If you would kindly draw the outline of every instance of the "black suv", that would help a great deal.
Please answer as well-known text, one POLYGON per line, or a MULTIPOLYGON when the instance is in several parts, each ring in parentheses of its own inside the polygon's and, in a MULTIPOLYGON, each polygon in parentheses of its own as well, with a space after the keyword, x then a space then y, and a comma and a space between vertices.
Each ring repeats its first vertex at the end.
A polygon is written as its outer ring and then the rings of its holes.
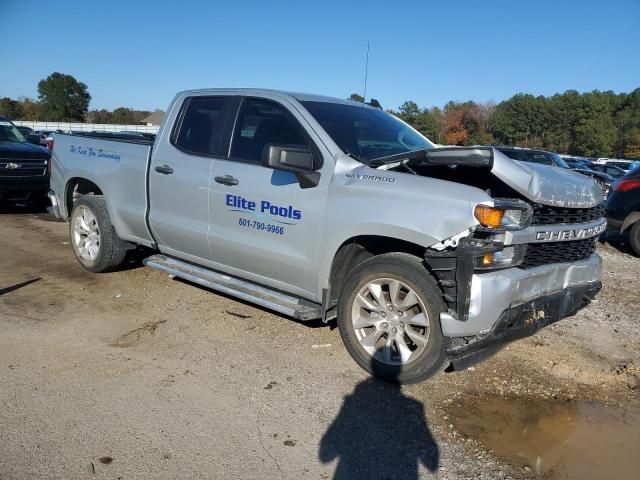
POLYGON ((605 205, 605 212, 607 219, 607 231, 603 234, 603 238, 607 240, 619 240, 628 241, 635 254, 640 257, 640 167, 637 167, 619 179, 613 184, 611 192, 605 205))
POLYGON ((26 202, 46 205, 49 186, 49 168, 50 154, 45 148, 30 143, 9 119, 0 116, 0 202, 26 202))

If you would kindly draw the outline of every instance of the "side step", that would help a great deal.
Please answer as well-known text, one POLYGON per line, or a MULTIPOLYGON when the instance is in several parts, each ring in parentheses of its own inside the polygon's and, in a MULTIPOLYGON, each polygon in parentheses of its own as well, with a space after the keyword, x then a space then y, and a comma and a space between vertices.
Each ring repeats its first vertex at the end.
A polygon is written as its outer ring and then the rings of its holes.
POLYGON ((211 270, 183 261, 158 254, 146 258, 143 263, 149 267, 164 271, 169 274, 212 289, 267 308, 302 321, 322 318, 322 309, 321 305, 271 289, 234 277, 211 270))

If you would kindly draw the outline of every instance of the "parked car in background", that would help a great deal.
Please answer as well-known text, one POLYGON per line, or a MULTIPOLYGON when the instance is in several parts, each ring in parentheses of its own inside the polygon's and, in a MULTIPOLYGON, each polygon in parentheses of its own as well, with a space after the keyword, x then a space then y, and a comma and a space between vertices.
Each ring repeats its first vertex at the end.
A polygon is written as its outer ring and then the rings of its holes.
POLYGON ((636 168, 619 179, 613 184, 611 192, 605 206, 605 214, 607 218, 607 230, 603 235, 603 239, 614 241, 628 241, 632 249, 637 256, 640 256, 640 166, 636 168))
POLYGON ((579 168, 578 169, 590 168, 592 164, 590 161, 571 157, 561 156, 568 165, 573 169, 579 168))
POLYGON ((597 164, 593 163, 588 167, 592 170, 605 173, 611 176, 616 179, 625 175, 627 172, 619 167, 611 164, 597 164))
POLYGON ((605 173, 592 170, 586 167, 575 168, 570 165, 557 153, 548 151, 508 146, 496 146, 497 149, 511 158, 517 160, 533 163, 543 164, 571 170, 589 177, 593 179, 603 191, 605 198, 607 196, 613 182, 615 181, 613 177, 605 173))
POLYGON ((30 143, 13 123, 4 117, 0 116, 0 202, 25 202, 46 204, 49 187, 49 168, 50 153, 41 147, 30 143))
POLYGON ((49 130, 43 131, 42 130, 34 132, 39 135, 40 139, 40 144, 46 147, 48 140, 53 132, 54 131, 47 131, 49 130))
POLYGON ((605 158, 600 158, 595 162, 600 165, 606 165, 615 166, 627 172, 639 166, 640 166, 640 160, 613 159, 605 158))
POLYGON ((27 140, 31 134, 32 135, 34 132, 32 128, 25 126, 16 126, 16 127, 22 134, 27 140))

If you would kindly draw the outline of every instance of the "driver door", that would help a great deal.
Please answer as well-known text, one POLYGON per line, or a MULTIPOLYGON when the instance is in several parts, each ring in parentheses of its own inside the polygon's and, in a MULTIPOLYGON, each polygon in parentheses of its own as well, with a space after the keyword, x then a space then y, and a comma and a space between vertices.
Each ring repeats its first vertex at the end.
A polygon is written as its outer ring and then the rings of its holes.
POLYGON ((315 297, 318 251, 323 233, 325 207, 330 175, 324 175, 317 187, 302 189, 294 173, 276 170, 263 165, 263 153, 267 144, 283 144, 311 149, 313 140, 301 123, 305 121, 284 105, 274 100, 248 97, 242 100, 234 129, 229 159, 215 159, 212 177, 211 224, 209 239, 215 262, 228 272, 277 288, 286 289, 301 296, 315 297))

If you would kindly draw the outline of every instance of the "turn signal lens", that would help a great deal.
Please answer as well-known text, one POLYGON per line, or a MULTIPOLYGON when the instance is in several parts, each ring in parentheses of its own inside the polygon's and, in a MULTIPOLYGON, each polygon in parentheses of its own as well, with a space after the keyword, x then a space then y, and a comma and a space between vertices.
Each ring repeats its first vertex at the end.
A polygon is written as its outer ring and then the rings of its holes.
POLYGON ((485 267, 491 266, 494 262, 494 257, 493 253, 485 253, 482 257, 481 261, 481 265, 485 267))
POLYGON ((507 246, 502 250, 491 252, 487 252, 477 257, 475 261, 475 268, 480 270, 515 267, 522 264, 526 251, 526 245, 507 246))
POLYGON ((501 227, 505 211, 501 209, 497 209, 495 208, 482 205, 476 205, 474 213, 476 217, 482 226, 489 228, 497 228, 501 227))

